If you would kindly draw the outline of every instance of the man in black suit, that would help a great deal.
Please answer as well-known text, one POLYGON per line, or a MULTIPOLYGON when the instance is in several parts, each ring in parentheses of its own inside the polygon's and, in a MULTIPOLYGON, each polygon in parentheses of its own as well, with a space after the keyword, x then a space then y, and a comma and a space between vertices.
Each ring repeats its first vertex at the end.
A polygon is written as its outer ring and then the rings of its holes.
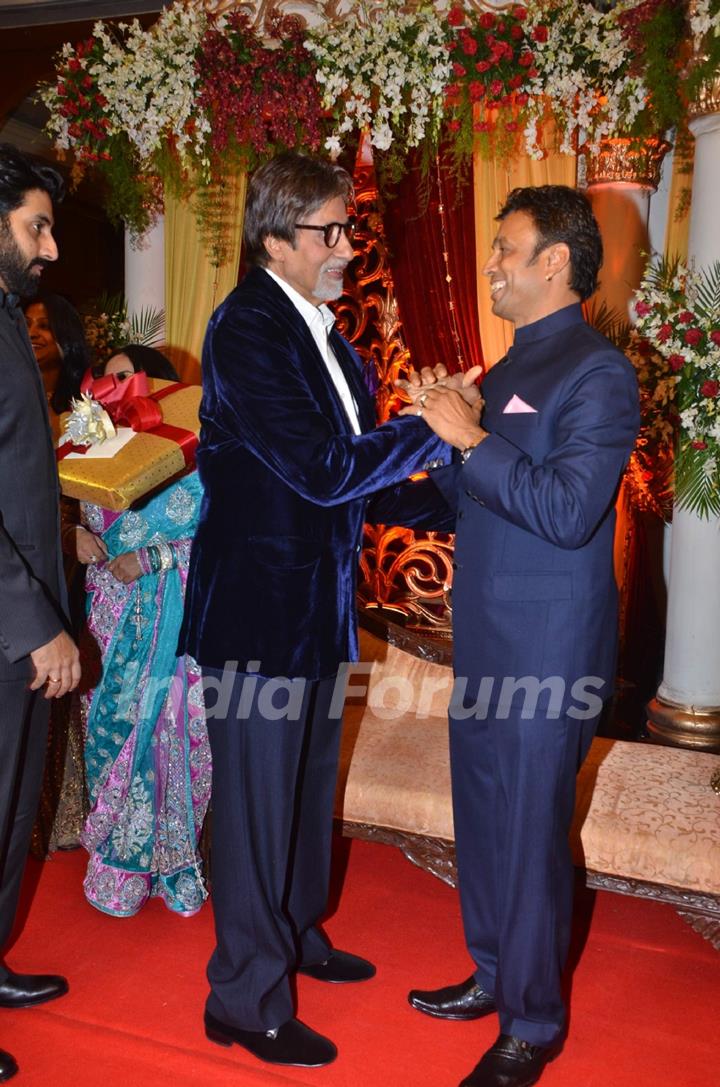
MULTIPOLYGON (((65 629, 64 587, 59 536, 58 483, 43 386, 18 298, 35 294, 44 265, 58 258, 53 233, 53 203, 62 198, 63 184, 59 174, 50 167, 37 165, 9 144, 0 145, 0 473, 0 951, 5 947, 14 921, 22 877, 41 787, 49 712, 48 699, 61 697, 76 686, 81 675, 77 648, 65 629)), ((0 961, 0 1007, 29 1007, 55 998, 67 992, 67 981, 59 976, 14 974, 0 961)), ((10 1055, 0 1050, 0 1083, 14 1075, 18 1066, 10 1055)))

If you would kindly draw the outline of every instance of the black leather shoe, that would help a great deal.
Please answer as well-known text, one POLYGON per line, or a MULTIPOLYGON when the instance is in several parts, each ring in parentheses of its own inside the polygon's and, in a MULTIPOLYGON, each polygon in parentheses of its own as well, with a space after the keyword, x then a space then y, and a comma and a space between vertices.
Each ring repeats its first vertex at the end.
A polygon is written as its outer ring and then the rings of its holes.
POLYGON ((408 1000, 412 1007, 428 1015, 439 1018, 455 1020, 471 1020, 476 1019, 496 1010, 495 999, 484 991, 477 983, 473 976, 464 982, 432 991, 412 990, 408 995, 408 1000))
POLYGON ((376 974, 376 968, 372 963, 358 956, 334 948, 325 962, 300 966, 297 972, 321 981, 338 984, 368 980, 376 974))
POLYGON ((0 1008, 21 1008, 35 1006, 57 998, 64 995, 68 992, 68 982, 64 977, 53 975, 30 975, 10 973, 5 981, 0 984, 0 1008))
POLYGON ((0 1050, 0 1082, 5 1082, 14 1076, 18 1071, 18 1066, 14 1058, 7 1052, 0 1050))
POLYGON ((207 1039, 224 1046, 230 1046, 234 1043, 243 1047, 263 1061, 274 1064, 303 1067, 319 1067, 330 1063, 337 1057, 337 1048, 332 1042, 296 1019, 291 1019, 275 1030, 264 1032, 247 1031, 224 1024, 206 1011, 204 1019, 207 1039))
POLYGON ((556 1051, 550 1048, 532 1045, 514 1036, 501 1034, 495 1043, 484 1055, 471 1074, 461 1081, 460 1087, 530 1087, 538 1081, 546 1063, 555 1056, 556 1051))

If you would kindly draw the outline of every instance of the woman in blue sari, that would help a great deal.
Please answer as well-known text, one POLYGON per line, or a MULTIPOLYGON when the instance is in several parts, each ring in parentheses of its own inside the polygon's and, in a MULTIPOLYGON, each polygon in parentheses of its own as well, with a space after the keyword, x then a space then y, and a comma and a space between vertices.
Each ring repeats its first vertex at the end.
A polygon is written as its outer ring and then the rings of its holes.
MULTIPOLYGON (((210 791, 210 753, 207 738, 200 671, 191 657, 175 655, 191 543, 203 494, 195 471, 121 514, 84 502, 77 542, 78 557, 87 562, 88 634, 101 668, 95 688, 83 696, 86 716, 85 760, 90 810, 81 838, 91 857, 83 887, 89 903, 114 916, 131 916, 152 896, 159 896, 172 911, 187 916, 197 912, 206 896, 197 849, 210 791)), ((143 369, 150 376, 178 379, 168 360, 158 352, 132 345, 108 361, 104 372, 122 378, 143 369)))

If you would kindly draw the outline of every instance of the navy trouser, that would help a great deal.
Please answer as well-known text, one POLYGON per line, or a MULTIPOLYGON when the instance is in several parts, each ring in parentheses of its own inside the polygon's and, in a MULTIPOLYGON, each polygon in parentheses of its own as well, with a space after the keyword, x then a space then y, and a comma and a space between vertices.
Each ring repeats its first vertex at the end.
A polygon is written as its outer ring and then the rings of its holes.
POLYGON ((212 894, 217 944, 207 968, 211 991, 206 1005, 209 1012, 225 1023, 245 1030, 262 1031, 279 1027, 294 1016, 289 976, 298 966, 325 961, 331 949, 315 925, 326 909, 329 881, 333 811, 342 717, 329 718, 335 679, 307 682, 297 679, 290 695, 284 687, 289 682, 236 673, 227 705, 213 705, 216 696, 207 688, 208 679, 221 683, 223 672, 203 667, 208 709, 208 730, 212 756, 212 894), (297 720, 275 712, 287 704, 297 720))
POLYGON ((575 802, 576 774, 589 749, 599 719, 580 721, 570 718, 521 720, 515 710, 509 720, 453 720, 451 707, 450 744, 454 820, 460 894, 466 942, 476 966, 475 977, 481 988, 495 996, 502 1032, 545 1047, 558 1039, 565 1027, 565 1011, 561 993, 561 974, 567 954, 571 928, 574 874, 568 838, 575 802))

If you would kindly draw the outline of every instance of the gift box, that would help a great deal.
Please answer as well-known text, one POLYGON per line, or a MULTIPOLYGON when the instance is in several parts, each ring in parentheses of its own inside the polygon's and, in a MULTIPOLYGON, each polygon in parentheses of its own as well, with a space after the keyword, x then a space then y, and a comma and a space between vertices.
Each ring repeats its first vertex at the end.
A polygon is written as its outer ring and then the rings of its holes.
MULTIPOLYGON (((59 445, 58 469, 63 495, 117 511, 125 510, 133 503, 194 466, 194 456, 200 426, 198 414, 201 395, 201 387, 152 378, 146 379, 149 396, 131 399, 126 411, 118 414, 121 420, 127 415, 132 424, 132 430, 119 426, 117 439, 91 447, 87 454, 72 452, 63 456, 63 445, 59 445)), ((108 408, 115 421, 118 413, 108 408)))

